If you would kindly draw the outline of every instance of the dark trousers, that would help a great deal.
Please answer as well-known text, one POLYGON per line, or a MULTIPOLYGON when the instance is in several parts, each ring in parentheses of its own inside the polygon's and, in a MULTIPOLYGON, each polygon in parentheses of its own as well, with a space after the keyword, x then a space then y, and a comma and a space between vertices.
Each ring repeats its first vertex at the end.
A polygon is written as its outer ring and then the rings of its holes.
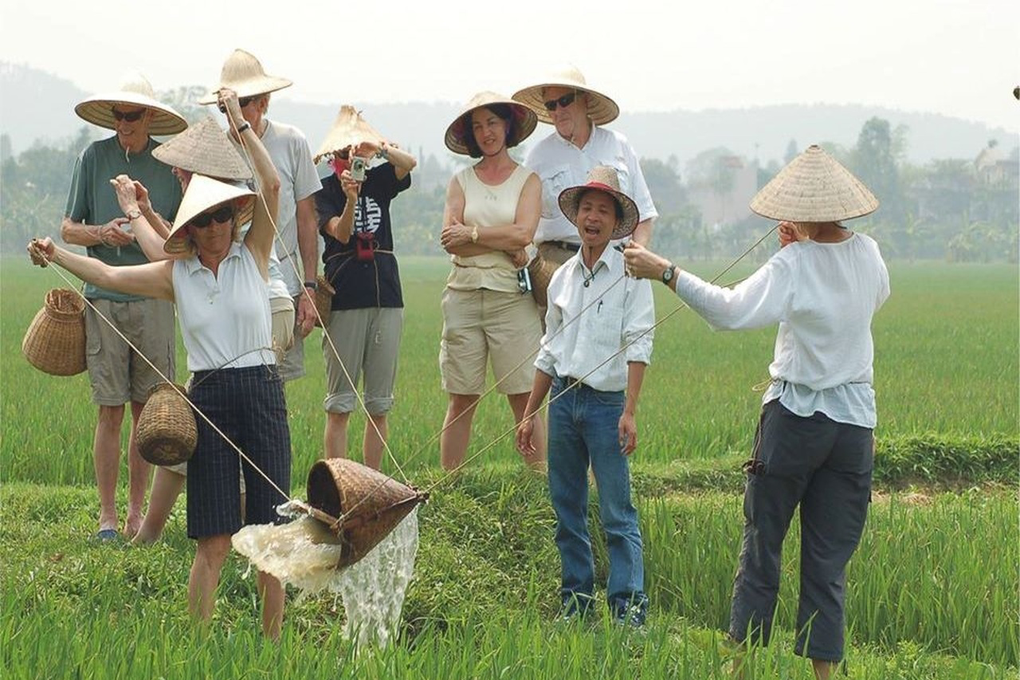
POLYGON ((779 587, 782 544, 795 509, 800 505, 801 527, 800 587, 796 652, 817 660, 840 661, 844 653, 845 567, 860 541, 870 497, 874 444, 872 429, 838 423, 819 412, 805 418, 792 413, 776 400, 763 406, 744 497, 745 528, 733 593, 729 636, 742 643, 749 635, 755 643, 768 644, 779 587))

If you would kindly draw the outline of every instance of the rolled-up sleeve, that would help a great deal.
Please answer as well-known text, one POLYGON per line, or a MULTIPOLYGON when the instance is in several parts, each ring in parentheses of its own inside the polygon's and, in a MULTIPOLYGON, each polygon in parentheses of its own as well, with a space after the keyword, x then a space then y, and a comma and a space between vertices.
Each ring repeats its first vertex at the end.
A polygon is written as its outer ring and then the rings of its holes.
POLYGON ((653 344, 655 318, 653 294, 649 280, 635 280, 627 279, 628 288, 625 299, 623 329, 623 341, 626 347, 625 357, 627 362, 650 364, 653 344))
POLYGON ((709 283, 686 271, 682 271, 677 279, 676 294, 716 330, 733 330, 757 328, 774 324, 782 320, 793 293, 793 271, 797 260, 781 253, 772 258, 757 271, 734 288, 725 288, 709 283))

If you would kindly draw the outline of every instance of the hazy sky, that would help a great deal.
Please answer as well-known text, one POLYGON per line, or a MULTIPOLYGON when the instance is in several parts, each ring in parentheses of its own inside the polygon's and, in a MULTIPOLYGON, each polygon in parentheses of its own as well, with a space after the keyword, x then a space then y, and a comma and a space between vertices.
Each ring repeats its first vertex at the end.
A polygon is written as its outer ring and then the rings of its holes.
POLYGON ((566 61, 578 64, 592 86, 610 95, 627 111, 722 108, 788 103, 859 103, 940 113, 1020 130, 1020 105, 1010 93, 1020 81, 1020 3, 1016 0, 709 0, 701 3, 628 0, 583 3, 528 0, 481 2, 439 0, 234 2, 194 1, 83 3, 78 0, 0 0, 0 60, 23 63, 66 77, 88 91, 112 90, 126 70, 139 69, 161 90, 187 84, 215 84, 224 58, 237 46, 255 53, 270 74, 291 78, 296 84, 279 96, 323 103, 375 103, 426 100, 465 101, 477 90, 492 89, 506 93, 541 79, 545 71, 566 61))

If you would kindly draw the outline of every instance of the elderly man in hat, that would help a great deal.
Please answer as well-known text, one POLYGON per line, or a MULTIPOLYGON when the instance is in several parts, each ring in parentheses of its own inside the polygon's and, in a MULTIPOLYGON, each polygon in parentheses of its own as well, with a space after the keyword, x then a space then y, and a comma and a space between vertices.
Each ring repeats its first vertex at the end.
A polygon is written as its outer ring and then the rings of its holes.
MULTIPOLYGON (((161 226, 175 215, 181 199, 181 189, 168 167, 153 158, 152 151, 159 145, 150 135, 171 135, 186 129, 188 123, 173 109, 157 101, 150 83, 139 74, 130 74, 117 91, 89 97, 75 107, 76 114, 88 122, 115 131, 115 135, 88 145, 76 162, 60 234, 66 243, 85 247, 89 257, 117 266, 148 262, 132 233, 132 226, 144 219, 161 226), (153 190, 152 199, 139 203, 139 209, 125 215, 108 180, 128 173, 153 190)), ((117 539, 119 526, 115 497, 120 461, 120 442, 125 403, 131 403, 132 422, 129 444, 129 501, 125 531, 130 537, 139 529, 150 467, 139 455, 135 441, 136 424, 150 388, 162 380, 160 373, 173 378, 175 345, 173 309, 169 302, 116 292, 88 283, 83 292, 91 304, 86 307, 87 360, 93 399, 100 409, 92 448, 100 503, 98 540, 117 539), (138 353, 155 363, 155 371, 138 353)))
MULTIPOLYGON (((245 121, 240 127, 250 126, 262 141, 275 165, 281 181, 275 250, 287 288, 294 302, 296 313, 293 343, 278 367, 282 378, 286 381, 304 376, 303 338, 312 330, 316 317, 312 295, 316 287, 318 244, 317 223, 314 196, 321 186, 305 136, 295 127, 266 118, 271 93, 292 86, 292 81, 266 74, 256 56, 237 48, 226 60, 221 71, 220 84, 214 89, 229 88, 237 93, 245 121)), ((246 152, 239 139, 240 129, 230 128, 231 138, 245 157, 246 152)), ((215 91, 199 101, 203 104, 216 104, 216 96, 215 91)))
POLYGON ((581 244, 577 230, 558 208, 557 198, 566 188, 584 183, 587 174, 596 166, 605 165, 616 169, 621 189, 634 200, 638 208, 640 220, 631 238, 642 244, 650 243, 653 220, 657 214, 635 152, 626 137, 619 132, 602 127, 616 119, 620 109, 611 98, 588 86, 582 73, 573 66, 558 71, 544 82, 524 88, 513 95, 514 99, 530 107, 542 122, 552 124, 556 129, 530 150, 524 164, 540 176, 543 190, 543 209, 534 240, 543 259, 560 265, 579 251, 581 244))

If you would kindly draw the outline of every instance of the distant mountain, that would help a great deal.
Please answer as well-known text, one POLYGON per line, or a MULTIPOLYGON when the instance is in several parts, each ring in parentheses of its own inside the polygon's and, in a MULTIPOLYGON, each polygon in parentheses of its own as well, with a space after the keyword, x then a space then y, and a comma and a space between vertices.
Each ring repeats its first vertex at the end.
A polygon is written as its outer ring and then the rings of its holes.
MULTIPOLYGON (((831 142, 847 147, 853 146, 863 123, 874 115, 889 120, 893 127, 903 124, 909 127, 907 157, 912 163, 924 163, 935 158, 972 158, 994 138, 1007 150, 1018 144, 1018 134, 980 123, 931 113, 900 111, 871 106, 814 104, 750 107, 745 109, 657 112, 626 112, 611 126, 626 133, 640 155, 665 160, 675 154, 682 170, 685 164, 702 150, 723 146, 750 159, 757 157, 763 165, 774 159, 781 162, 791 138, 800 150, 815 142, 831 142)), ((37 140, 55 142, 73 135, 84 123, 73 114, 73 106, 88 94, 70 81, 26 66, 0 62, 0 131, 9 135, 15 155, 37 140)), ((435 154, 442 160, 452 157, 442 144, 445 130, 462 105, 449 103, 420 103, 378 104, 350 102, 364 110, 367 119, 379 130, 417 155, 435 154)), ((300 127, 305 133, 314 154, 342 103, 316 104, 290 100, 285 91, 275 96, 268 116, 300 127)), ((552 129, 541 124, 532 141, 539 139, 552 129)))

